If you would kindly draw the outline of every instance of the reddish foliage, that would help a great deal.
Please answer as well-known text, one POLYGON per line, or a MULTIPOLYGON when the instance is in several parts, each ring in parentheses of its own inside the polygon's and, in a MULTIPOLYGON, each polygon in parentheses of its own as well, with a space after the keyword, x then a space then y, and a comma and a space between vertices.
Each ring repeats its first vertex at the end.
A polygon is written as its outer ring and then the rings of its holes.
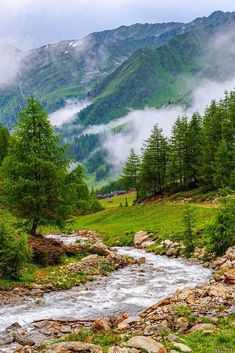
POLYGON ((29 243, 30 248, 33 250, 33 258, 35 262, 44 266, 51 265, 53 265, 61 263, 62 259, 62 257, 65 253, 63 243, 57 241, 53 239, 47 239, 41 236, 35 236, 30 238, 29 243))

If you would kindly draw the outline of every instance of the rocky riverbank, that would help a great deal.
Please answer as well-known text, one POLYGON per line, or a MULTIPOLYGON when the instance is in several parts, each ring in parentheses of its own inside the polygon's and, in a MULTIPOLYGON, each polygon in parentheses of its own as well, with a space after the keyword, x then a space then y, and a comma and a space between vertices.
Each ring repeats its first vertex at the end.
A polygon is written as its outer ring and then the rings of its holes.
MULTIPOLYGON (((176 292, 135 316, 130 317, 125 313, 118 317, 102 318, 95 320, 76 321, 66 320, 43 320, 31 323, 29 327, 25 328, 17 324, 8 327, 5 333, 5 344, 8 337, 9 343, 14 342, 9 352, 13 352, 15 347, 17 353, 34 353, 39 352, 34 346, 53 337, 69 340, 66 335, 75 334, 76 341, 81 340, 84 327, 88 327, 95 334, 100 332, 109 335, 116 335, 121 337, 120 344, 109 347, 109 353, 136 353, 142 350, 159 353, 170 352, 188 352, 192 349, 184 343, 180 335, 195 332, 213 332, 217 330, 219 319, 234 311, 235 299, 235 248, 229 248, 223 257, 204 262, 204 249, 196 249, 194 258, 189 262, 199 262, 213 269, 213 276, 208 282, 193 288, 185 288, 176 292)), ((102 353, 102 347, 86 342, 69 342, 56 343, 42 351, 48 353, 56 352, 61 353, 68 353, 86 351, 92 353, 102 353)), ((168 257, 178 257, 182 255, 183 244, 167 240, 158 245, 168 257)), ((137 232, 134 243, 137 248, 151 249, 153 241, 147 232, 137 232)), ((120 256, 106 247, 102 245, 103 251, 108 251, 106 255, 116 263, 120 262, 120 256)), ((87 260, 83 260, 78 266, 79 271, 87 260)), ((92 262, 95 267, 100 265, 96 262, 92 262)), ((96 257, 91 261, 97 261, 96 257)), ((142 258, 140 262, 145 262, 142 258)))

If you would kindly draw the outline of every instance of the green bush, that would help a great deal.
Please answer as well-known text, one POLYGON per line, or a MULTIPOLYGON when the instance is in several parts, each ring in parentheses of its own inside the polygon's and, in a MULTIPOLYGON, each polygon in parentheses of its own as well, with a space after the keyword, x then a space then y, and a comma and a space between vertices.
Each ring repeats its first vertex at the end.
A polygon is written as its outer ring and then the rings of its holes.
POLYGON ((235 245, 235 201, 233 200, 228 201, 224 198, 222 207, 219 211, 216 218, 215 223, 207 228, 207 232, 209 236, 211 243, 211 251, 215 252, 218 255, 223 255, 229 247, 235 245))
POLYGON ((16 280, 20 278, 21 274, 21 270, 25 263, 29 260, 31 253, 29 248, 27 244, 27 238, 23 236, 17 236, 6 229, 4 225, 0 223, 0 275, 5 278, 16 280))

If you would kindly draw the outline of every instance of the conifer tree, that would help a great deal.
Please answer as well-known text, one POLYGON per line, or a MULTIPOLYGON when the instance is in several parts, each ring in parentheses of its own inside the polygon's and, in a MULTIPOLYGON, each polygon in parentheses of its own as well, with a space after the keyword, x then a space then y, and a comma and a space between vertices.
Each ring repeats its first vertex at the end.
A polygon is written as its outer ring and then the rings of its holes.
POLYGON ((178 184, 180 188, 187 187, 189 183, 190 169, 189 165, 190 161, 189 156, 189 147, 188 140, 189 142, 188 129, 188 124, 187 117, 181 117, 176 120, 172 130, 172 135, 170 145, 170 159, 169 172, 170 180, 174 185, 178 184))
POLYGON ((18 123, 9 145, 8 154, 2 164, 4 200, 15 214, 26 219, 31 226, 31 234, 35 235, 38 225, 52 222, 61 225, 71 209, 66 200, 67 187, 64 182, 66 177, 70 161, 65 155, 65 147, 58 147, 59 137, 55 135, 54 129, 50 123, 47 115, 42 109, 39 102, 32 97, 30 97, 24 109, 20 114, 18 123))
POLYGON ((213 165, 213 182, 215 187, 218 188, 223 188, 229 185, 230 184, 231 170, 231 161, 229 149, 228 149, 226 141, 223 138, 220 142, 216 151, 214 160, 213 165))
POLYGON ((143 148, 143 152, 141 168, 141 182, 142 188, 146 190, 147 194, 155 195, 159 192, 163 191, 166 185, 166 177, 167 159, 168 145, 167 140, 164 136, 162 131, 156 123, 153 129, 150 136, 146 141, 143 148))
POLYGON ((140 159, 139 157, 132 148, 128 157, 122 170, 121 177, 121 181, 125 188, 128 189, 132 188, 136 189, 137 194, 137 198, 138 200, 139 192, 139 186, 140 166, 140 159))

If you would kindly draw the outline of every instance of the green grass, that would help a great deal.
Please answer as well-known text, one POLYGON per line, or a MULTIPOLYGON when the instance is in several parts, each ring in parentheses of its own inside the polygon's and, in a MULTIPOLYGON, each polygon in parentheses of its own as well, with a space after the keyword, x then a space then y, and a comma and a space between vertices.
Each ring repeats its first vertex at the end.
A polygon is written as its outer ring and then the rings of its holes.
POLYGON ((101 200, 100 199, 101 204, 105 209, 109 208, 120 207, 120 205, 125 206, 126 200, 127 198, 128 206, 132 206, 133 202, 136 198, 136 194, 135 192, 131 192, 131 193, 120 195, 119 195, 109 198, 101 200))
POLYGON ((233 315, 228 315, 230 316, 220 319, 218 327, 215 331, 209 332, 204 332, 200 331, 182 336, 185 341, 184 343, 192 349, 192 353, 204 353, 227 352, 235 352, 235 316, 233 315))
MULTIPOLYGON (((74 332, 61 339, 57 340, 51 343, 53 344, 66 341, 68 342, 72 341, 77 342, 82 342, 89 343, 100 346, 103 349, 104 353, 106 353, 111 346, 117 346, 122 344, 120 343, 127 341, 129 337, 129 336, 125 335, 125 336, 113 333, 110 329, 110 332, 99 332, 95 333, 88 329, 82 329, 82 330, 78 332, 74 332)), ((40 348, 43 349, 50 345, 43 344, 40 348)))
MULTIPOLYGON (((72 228, 76 230, 82 229, 93 230, 100 232, 104 242, 110 246, 117 245, 129 245, 133 242, 134 233, 141 230, 146 230, 155 233, 160 239, 164 239, 168 238, 177 240, 182 238, 183 224, 184 206, 182 205, 171 203, 166 204, 154 203, 143 205, 138 205, 130 207, 116 207, 120 202, 120 196, 113 198, 113 203, 108 205, 108 207, 103 211, 93 214, 78 217, 74 221, 72 228)), ((211 222, 215 216, 216 210, 209 207, 202 207, 198 205, 191 205, 195 219, 195 228, 198 232, 211 222)), ((198 242, 205 241, 198 234, 198 242)), ((130 200, 135 195, 129 195, 130 200)))

